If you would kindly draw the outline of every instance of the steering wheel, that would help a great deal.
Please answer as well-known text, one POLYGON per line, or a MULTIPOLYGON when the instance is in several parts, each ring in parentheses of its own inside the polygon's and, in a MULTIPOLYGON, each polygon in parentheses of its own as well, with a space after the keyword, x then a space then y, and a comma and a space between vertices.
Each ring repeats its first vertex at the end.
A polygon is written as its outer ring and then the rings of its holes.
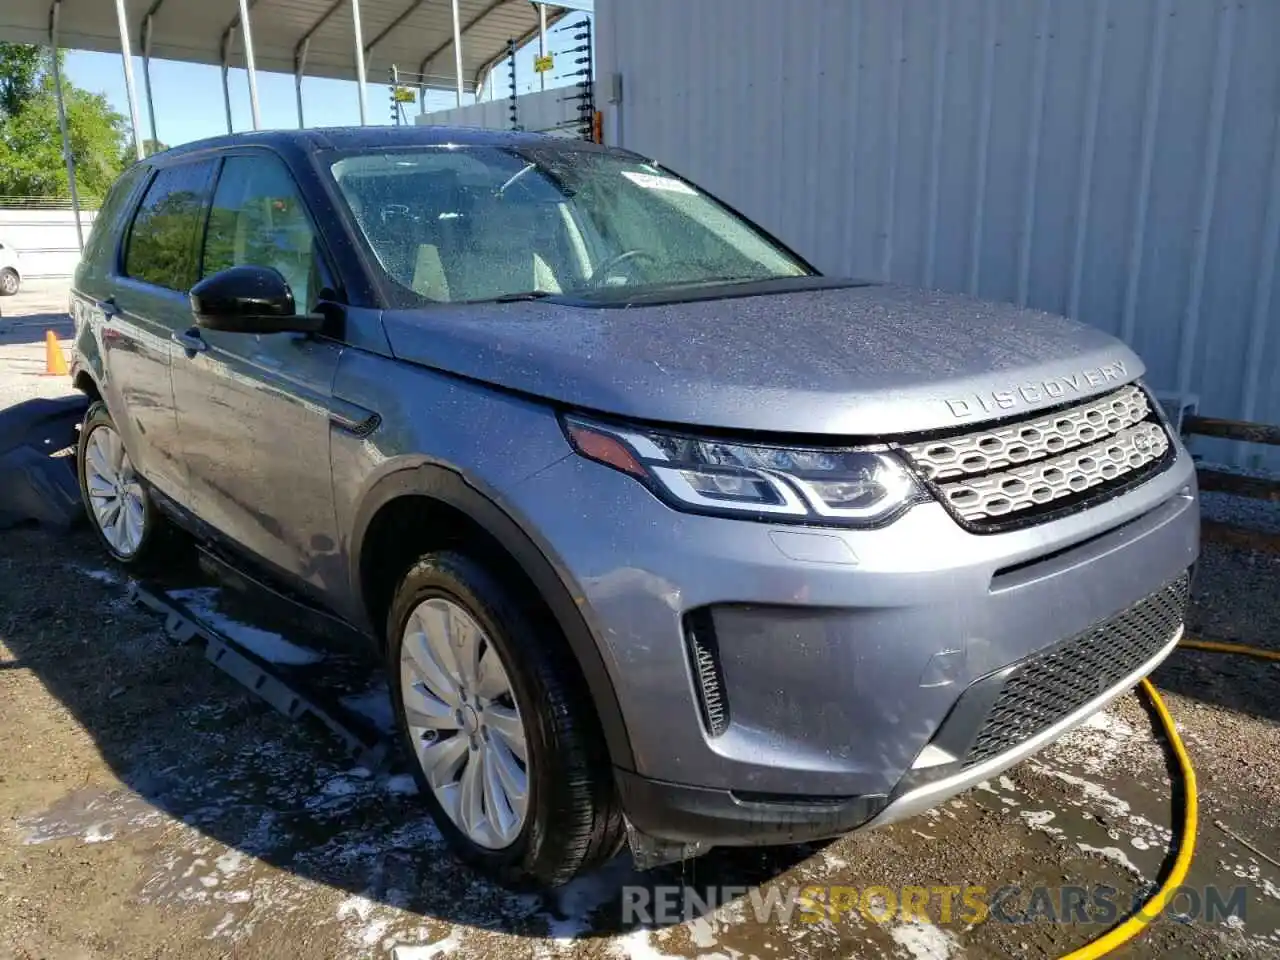
POLYGON ((593 281, 607 273, 611 269, 634 260, 646 260, 650 263, 656 263, 656 258, 647 251, 639 249, 628 249, 612 256, 601 262, 593 271, 591 277, 593 281))

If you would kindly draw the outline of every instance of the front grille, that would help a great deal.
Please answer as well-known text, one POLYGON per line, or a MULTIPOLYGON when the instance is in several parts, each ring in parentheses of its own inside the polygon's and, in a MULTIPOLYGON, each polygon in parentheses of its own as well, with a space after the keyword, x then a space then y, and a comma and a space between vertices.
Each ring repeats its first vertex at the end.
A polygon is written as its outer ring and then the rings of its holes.
POLYGON ((902 448, 948 509, 964 523, 983 532, 1001 528, 1011 521, 1043 519, 1090 498, 1137 482, 1167 463, 1171 442, 1144 389, 1131 384, 1102 397, 1033 418, 978 431, 911 443, 902 448))
POLYGON ((1169 642, 1183 621, 1188 600, 1189 575, 1185 573, 1162 588, 1113 617, 1059 643, 1019 664, 1006 678, 964 759, 967 768, 1019 745, 1105 693, 1152 658, 1169 642))

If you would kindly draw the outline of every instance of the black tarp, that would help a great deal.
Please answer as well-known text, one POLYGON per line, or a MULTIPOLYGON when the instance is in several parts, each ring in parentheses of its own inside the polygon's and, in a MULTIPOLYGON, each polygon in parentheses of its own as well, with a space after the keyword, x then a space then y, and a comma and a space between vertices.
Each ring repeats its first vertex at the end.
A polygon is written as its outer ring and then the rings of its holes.
POLYGON ((59 528, 68 528, 83 515, 74 455, 53 456, 78 443, 78 430, 89 404, 87 396, 75 395, 63 398, 30 400, 0 411, 0 529, 31 520, 59 528))

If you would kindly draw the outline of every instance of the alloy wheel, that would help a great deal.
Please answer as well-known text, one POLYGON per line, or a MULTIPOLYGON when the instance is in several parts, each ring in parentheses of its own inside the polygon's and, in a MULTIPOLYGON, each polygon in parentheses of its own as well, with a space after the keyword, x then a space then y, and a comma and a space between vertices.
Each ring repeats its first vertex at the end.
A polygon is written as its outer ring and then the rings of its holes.
POLYGON ((85 448, 84 474, 93 520, 111 547, 121 556, 130 557, 138 551, 146 534, 145 521, 144 491, 117 432, 105 424, 96 427, 88 438, 85 448))
POLYGON ((419 604, 408 618, 402 638, 399 672, 404 711, 416 757, 439 804, 454 823, 473 843, 488 849, 503 849, 517 840, 527 818, 530 786, 527 740, 514 688, 496 649, 483 628, 464 608, 446 598, 431 598, 419 604))

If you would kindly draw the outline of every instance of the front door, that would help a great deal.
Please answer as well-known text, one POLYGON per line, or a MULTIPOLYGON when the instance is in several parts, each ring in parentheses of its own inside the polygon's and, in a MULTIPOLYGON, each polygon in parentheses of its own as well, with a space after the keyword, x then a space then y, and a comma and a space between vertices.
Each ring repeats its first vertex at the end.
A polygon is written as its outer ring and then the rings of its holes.
POLYGON ((206 160, 183 162, 161 168, 147 186, 126 239, 120 276, 111 277, 110 298, 90 305, 95 315, 100 315, 104 394, 132 463, 143 477, 178 502, 187 505, 186 474, 180 455, 171 379, 171 363, 174 352, 173 336, 191 323, 188 291, 195 281, 198 236, 214 163, 206 160))
MULTIPOLYGON (((320 589, 335 585, 336 526, 330 469, 329 404, 342 344, 324 337, 289 333, 259 335, 197 329, 188 309, 189 330, 173 361, 173 383, 183 455, 199 518, 276 569, 320 589)), ((202 277, 236 265, 271 266, 279 271, 291 287, 299 313, 314 307, 323 269, 313 225, 287 166, 272 153, 258 152, 224 157, 215 187, 203 246, 202 277)))

